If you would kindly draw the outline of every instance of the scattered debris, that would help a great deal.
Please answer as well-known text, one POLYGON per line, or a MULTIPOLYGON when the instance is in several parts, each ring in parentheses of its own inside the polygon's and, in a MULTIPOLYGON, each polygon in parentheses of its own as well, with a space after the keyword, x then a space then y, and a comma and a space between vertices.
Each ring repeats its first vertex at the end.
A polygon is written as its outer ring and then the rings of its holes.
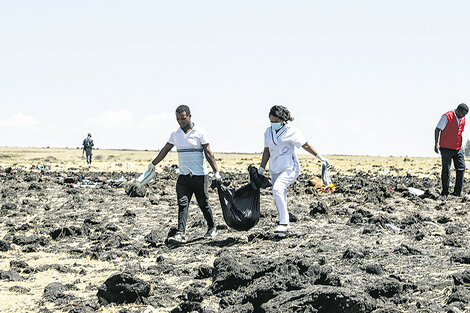
POLYGON ((415 188, 411 187, 408 187, 408 191, 412 194, 416 196, 423 196, 425 193, 425 191, 415 188))

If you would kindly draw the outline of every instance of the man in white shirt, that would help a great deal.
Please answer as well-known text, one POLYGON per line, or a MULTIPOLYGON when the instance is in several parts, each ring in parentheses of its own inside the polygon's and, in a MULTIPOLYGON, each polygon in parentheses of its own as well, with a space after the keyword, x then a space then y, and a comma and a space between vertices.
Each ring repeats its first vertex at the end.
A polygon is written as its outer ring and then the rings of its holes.
POLYGON ((466 168, 464 157, 462 150, 462 135, 465 125, 465 116, 469 110, 467 104, 461 103, 456 109, 447 112, 443 114, 435 130, 435 138, 434 151, 437 153, 441 152, 442 166, 442 174, 441 172, 442 185, 441 200, 444 201, 448 198, 448 191, 450 179, 450 168, 452 160, 453 160, 456 173, 456 182, 451 197, 455 198, 460 196, 462 190, 464 178, 464 172, 466 168))
POLYGON ((149 170, 154 170, 156 165, 163 160, 171 149, 176 146, 178 155, 179 165, 179 175, 176 186, 176 190, 179 208, 178 213, 178 232, 167 240, 171 243, 182 243, 186 241, 185 236, 186 223, 188 215, 189 204, 193 193, 208 225, 208 230, 204 237, 211 238, 216 236, 216 227, 211 208, 208 201, 208 186, 209 182, 208 169, 204 159, 206 159, 214 172, 217 180, 221 179, 215 158, 210 148, 207 135, 204 129, 194 124, 191 120, 191 113, 189 107, 185 105, 180 105, 176 110, 176 115, 177 121, 180 126, 177 130, 172 133, 168 141, 156 157, 149 165, 149 170))

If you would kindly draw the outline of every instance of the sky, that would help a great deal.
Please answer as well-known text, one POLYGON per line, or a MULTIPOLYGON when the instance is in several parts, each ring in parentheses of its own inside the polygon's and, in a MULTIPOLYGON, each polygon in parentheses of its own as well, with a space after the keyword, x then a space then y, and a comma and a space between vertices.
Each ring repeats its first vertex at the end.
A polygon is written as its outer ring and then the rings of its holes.
MULTIPOLYGON (((179 104, 186 104, 191 108, 192 120, 208 132, 212 152, 262 153, 264 131, 269 125, 268 113, 272 105, 285 105, 296 119, 292 122, 321 154, 393 156, 434 156, 434 130, 441 115, 463 103, 470 104, 470 18, 470 1, 398 0, 319 1, 313 0, 250 0, 224 1, 220 0, 128 1, 0 0, 0 146, 19 147, 79 147, 89 131, 97 148, 157 150, 163 147, 172 132, 178 128, 174 111, 179 104)), ((470 137, 468 129, 464 134, 464 142, 470 137)))

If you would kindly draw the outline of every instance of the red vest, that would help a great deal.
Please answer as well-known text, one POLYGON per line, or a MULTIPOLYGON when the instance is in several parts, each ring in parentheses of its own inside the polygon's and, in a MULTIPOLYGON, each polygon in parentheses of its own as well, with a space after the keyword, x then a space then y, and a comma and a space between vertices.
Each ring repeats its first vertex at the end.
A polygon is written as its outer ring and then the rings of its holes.
POLYGON ((462 133, 464 129, 465 123, 465 117, 462 117, 458 125, 456 114, 452 111, 448 111, 450 112, 445 113, 448 121, 447 125, 441 133, 439 145, 442 148, 446 148, 456 150, 460 150, 462 147, 462 133))

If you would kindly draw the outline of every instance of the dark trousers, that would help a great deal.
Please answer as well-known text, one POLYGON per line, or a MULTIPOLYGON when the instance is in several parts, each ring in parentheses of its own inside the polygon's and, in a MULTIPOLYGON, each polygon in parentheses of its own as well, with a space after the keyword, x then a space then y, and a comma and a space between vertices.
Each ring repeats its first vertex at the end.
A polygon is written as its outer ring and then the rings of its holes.
POLYGON ((92 149, 86 149, 85 151, 86 153, 87 163, 91 164, 92 160, 92 149))
POLYGON ((184 232, 186 228, 186 223, 188 215, 189 204, 194 193, 198 204, 203 214, 209 228, 211 228, 215 225, 212 211, 209 204, 208 197, 208 189, 209 175, 202 176, 192 175, 179 175, 176 186, 176 190, 179 208, 178 213, 178 232, 184 232))
POLYGON ((456 180, 453 194, 459 196, 461 195, 464 180, 465 164, 464 156, 462 150, 456 150, 445 148, 440 148, 442 163, 442 172, 441 176, 442 182, 442 190, 441 195, 448 195, 448 192, 450 180, 450 169, 452 160, 453 160, 456 173, 456 180))

